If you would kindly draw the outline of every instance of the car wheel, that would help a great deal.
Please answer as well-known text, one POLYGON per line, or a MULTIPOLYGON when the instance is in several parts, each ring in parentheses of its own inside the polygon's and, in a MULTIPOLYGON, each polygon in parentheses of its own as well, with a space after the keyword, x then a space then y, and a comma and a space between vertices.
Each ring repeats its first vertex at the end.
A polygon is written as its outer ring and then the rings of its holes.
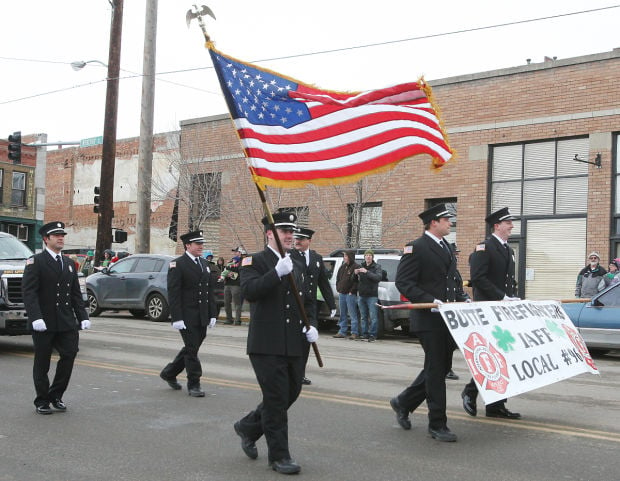
POLYGON ((129 309, 130 314, 134 317, 137 318, 144 318, 146 315, 146 311, 143 309, 129 309))
POLYGON ((148 316, 151 321, 155 322, 159 322, 168 320, 169 316, 169 309, 168 304, 166 300, 161 294, 156 293, 149 296, 146 306, 146 311, 148 316))
POLYGON ((89 317, 95 317, 99 316, 102 311, 95 296, 91 290, 87 290, 87 308, 89 317))

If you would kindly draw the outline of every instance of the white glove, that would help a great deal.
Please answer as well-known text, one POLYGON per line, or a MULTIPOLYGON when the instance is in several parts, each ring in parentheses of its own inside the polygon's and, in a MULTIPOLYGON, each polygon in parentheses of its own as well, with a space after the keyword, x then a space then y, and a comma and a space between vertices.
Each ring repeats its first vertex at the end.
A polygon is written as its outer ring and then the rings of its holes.
POLYGON ((179 320, 172 323, 172 327, 175 329, 179 330, 186 329, 186 326, 183 320, 179 320))
POLYGON ((212 318, 211 317, 210 322, 208 326, 210 328, 214 328, 216 325, 217 320, 216 318, 212 318))
POLYGON ((319 335, 318 331, 314 326, 310 326, 309 329, 305 327, 303 328, 302 332, 305 333, 308 342, 313 343, 317 341, 319 337, 319 335))
POLYGON ((331 318, 335 317, 337 309, 336 311, 336 309, 332 309, 330 312, 330 317, 333 317, 331 318))
POLYGON ((47 329, 45 322, 41 319, 38 319, 32 323, 32 326, 33 330, 40 332, 46 331, 47 329))
POLYGON ((286 256, 280 259, 276 265, 275 268, 278 275, 281 278, 292 272, 293 268, 293 263, 291 257, 290 259, 290 254, 286 254, 286 256))
POLYGON ((81 322, 81 329, 83 330, 90 329, 91 325, 91 321, 87 319, 82 321, 81 322))
POLYGON ((505 295, 503 299, 505 301, 519 301, 522 300, 518 297, 510 297, 506 295, 505 295))
MULTIPOLYGON (((436 299, 434 299, 433 303, 439 305, 437 306, 444 304, 443 301, 436 299)), ((437 308, 431 308, 431 312, 439 312, 439 309, 437 308)))

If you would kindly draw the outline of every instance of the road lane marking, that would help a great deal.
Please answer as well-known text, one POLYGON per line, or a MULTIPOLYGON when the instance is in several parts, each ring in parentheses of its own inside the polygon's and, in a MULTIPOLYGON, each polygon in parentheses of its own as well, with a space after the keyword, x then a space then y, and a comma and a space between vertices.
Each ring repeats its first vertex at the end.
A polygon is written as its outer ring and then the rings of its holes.
MULTIPOLYGON (((534 421, 522 420, 502 420, 482 417, 473 418, 467 414, 448 410, 447 413, 450 418, 468 422, 476 422, 533 431, 620 443, 620 432, 605 431, 534 421)), ((388 399, 371 399, 346 395, 325 393, 312 390, 317 388, 305 388, 300 395, 301 398, 324 401, 341 404, 380 409, 388 411, 392 410, 388 399)), ((159 370, 154 369, 123 365, 86 359, 82 358, 76 359, 75 364, 100 369, 159 377, 159 370)), ((202 379, 205 383, 222 387, 245 389, 255 391, 260 391, 260 387, 254 382, 250 382, 203 376, 202 379)), ((33 359, 33 354, 16 351, 5 351, 8 355, 33 359)), ((423 414, 428 411, 420 406, 415 413, 423 414)), ((57 355, 52 357, 57 359, 57 355)))

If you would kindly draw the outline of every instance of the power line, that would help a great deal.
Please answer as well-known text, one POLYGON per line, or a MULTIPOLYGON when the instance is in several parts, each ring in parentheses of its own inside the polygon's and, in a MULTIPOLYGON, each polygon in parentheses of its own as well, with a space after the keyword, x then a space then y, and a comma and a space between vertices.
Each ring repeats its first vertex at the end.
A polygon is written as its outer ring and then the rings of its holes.
MULTIPOLYGON (((434 38, 486 30, 567 17, 603 11, 618 8, 620 5, 614 5, 603 7, 528 19, 470 28, 407 38, 347 47, 310 52, 250 61, 254 63, 265 62, 320 55, 361 49, 434 38)), ((86 83, 20 98, 0 102, 0 105, 56 93, 95 84, 106 80, 86 83)), ((212 65, 161 72, 156 73, 157 76, 213 69, 212 65)), ((157 80, 179 86, 217 95, 221 95, 221 93, 187 85, 164 79, 157 78, 157 80)), ((35 62, 59 64, 68 64, 66 62, 46 60, 15 58, 0 56, 1 60, 9 60, 35 62)), ((128 79, 142 76, 142 74, 123 70, 134 75, 123 76, 118 79, 128 79)))

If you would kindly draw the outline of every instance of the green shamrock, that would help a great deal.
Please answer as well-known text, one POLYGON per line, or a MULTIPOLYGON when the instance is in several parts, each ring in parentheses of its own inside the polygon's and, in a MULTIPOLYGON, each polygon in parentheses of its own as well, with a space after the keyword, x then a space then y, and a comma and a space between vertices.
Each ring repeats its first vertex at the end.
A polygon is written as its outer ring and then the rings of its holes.
POLYGON ((565 331, 558 324, 558 323, 553 320, 549 319, 546 319, 545 322, 546 326, 549 331, 554 333, 558 336, 561 337, 565 337, 566 335, 565 331))
POLYGON ((512 345, 516 340, 508 330, 503 330, 500 326, 496 326, 492 333, 493 337, 496 339, 498 347, 502 349, 506 353, 515 349, 512 345))

